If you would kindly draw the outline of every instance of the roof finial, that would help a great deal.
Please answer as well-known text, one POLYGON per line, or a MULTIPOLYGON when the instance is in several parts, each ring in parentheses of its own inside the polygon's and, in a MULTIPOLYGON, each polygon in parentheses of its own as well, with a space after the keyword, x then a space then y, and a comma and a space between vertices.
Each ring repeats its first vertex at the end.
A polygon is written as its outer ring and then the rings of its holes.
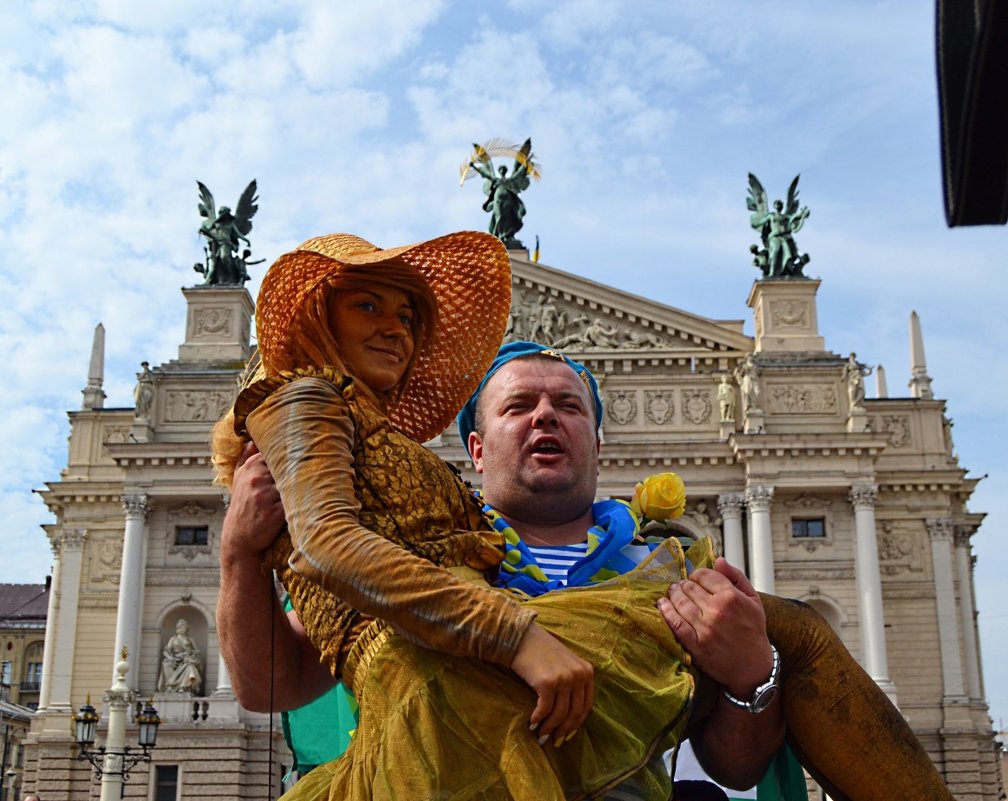
POLYGON ((881 399, 889 397, 884 366, 880 364, 876 368, 876 397, 881 399))
POLYGON ((912 311, 910 319, 911 377, 909 384, 912 398, 930 399, 934 397, 931 385, 931 378, 927 373, 926 360, 919 316, 916 311, 912 311))
POLYGON ((104 354, 105 329, 100 321, 95 328, 89 368, 87 385, 82 391, 83 396, 82 408, 86 410, 101 409, 106 395, 103 390, 104 354))

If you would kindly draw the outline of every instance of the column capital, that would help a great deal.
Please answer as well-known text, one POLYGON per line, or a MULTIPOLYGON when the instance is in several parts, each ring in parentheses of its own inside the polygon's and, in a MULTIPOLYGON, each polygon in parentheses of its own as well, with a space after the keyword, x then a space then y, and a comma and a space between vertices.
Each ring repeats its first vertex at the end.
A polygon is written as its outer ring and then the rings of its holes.
POLYGON ((926 528, 932 540, 941 541, 950 541, 953 539, 954 531, 953 521, 949 518, 927 518, 925 521, 926 528))
POLYGON ((968 523, 960 523, 954 525, 954 540, 956 547, 962 547, 969 549, 971 544, 970 540, 980 526, 968 523))
POLYGON ((717 502, 718 509, 723 517, 740 516, 745 504, 745 496, 741 493, 727 493, 719 496, 717 502))
POLYGON ((146 520, 151 510, 151 503, 148 495, 136 493, 138 494, 127 494, 122 496, 122 505, 127 518, 138 518, 146 520))
POLYGON ((65 548, 82 548, 87 538, 87 530, 82 528, 71 528, 69 529, 63 529, 54 539, 53 544, 54 554, 58 549, 61 553, 65 548))
POLYGON ((774 494, 774 487, 769 485, 756 485, 745 488, 745 500, 751 511, 768 511, 773 500, 774 494))
POLYGON ((878 492, 878 488, 876 484, 872 483, 860 483, 852 486, 848 495, 849 501, 856 510, 860 508, 874 508, 878 492))

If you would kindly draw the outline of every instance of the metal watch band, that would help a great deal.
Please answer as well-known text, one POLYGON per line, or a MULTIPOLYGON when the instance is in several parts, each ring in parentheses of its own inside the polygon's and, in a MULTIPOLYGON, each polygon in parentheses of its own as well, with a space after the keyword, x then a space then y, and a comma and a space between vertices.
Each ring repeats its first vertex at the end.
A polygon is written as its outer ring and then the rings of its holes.
POLYGON ((780 669, 780 660, 779 653, 775 646, 771 644, 772 668, 768 679, 756 688, 751 699, 746 701, 737 698, 724 689, 723 696, 732 704, 754 714, 758 714, 768 707, 779 690, 777 685, 780 669))

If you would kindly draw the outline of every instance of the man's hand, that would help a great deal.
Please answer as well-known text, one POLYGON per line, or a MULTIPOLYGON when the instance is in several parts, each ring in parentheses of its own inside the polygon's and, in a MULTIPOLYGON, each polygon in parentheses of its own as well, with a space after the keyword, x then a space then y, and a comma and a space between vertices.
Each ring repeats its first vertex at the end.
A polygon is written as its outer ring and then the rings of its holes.
POLYGON ((530 718, 531 728, 542 745, 552 738, 555 744, 559 745, 579 728, 590 712, 594 698, 593 666, 579 657, 544 629, 533 622, 526 631, 510 666, 537 694, 538 700, 530 718))
POLYGON ((236 469, 231 489, 231 499, 222 529, 222 559, 250 557, 261 559, 263 553, 274 541, 282 528, 285 518, 280 495, 263 457, 254 444, 249 442, 243 450, 236 469))
POLYGON ((738 698, 749 698, 757 686, 767 680, 772 667, 772 659, 765 627, 765 614, 759 596, 743 573, 722 558, 718 558, 713 569, 697 568, 687 580, 670 586, 667 598, 658 602, 661 614, 678 640, 704 672, 738 698))
MULTIPOLYGON (((679 641, 705 673, 739 699, 750 699, 757 687, 768 679, 772 668, 772 659, 761 599, 743 573, 719 557, 713 569, 696 569, 687 580, 670 587, 667 597, 658 602, 661 614, 679 641)), ((690 738, 696 756, 706 771, 722 785, 740 789, 752 788, 762 776, 773 755, 783 742, 785 729, 781 702, 779 698, 760 714, 752 714, 734 706, 722 697, 711 714, 693 726, 690 738)))

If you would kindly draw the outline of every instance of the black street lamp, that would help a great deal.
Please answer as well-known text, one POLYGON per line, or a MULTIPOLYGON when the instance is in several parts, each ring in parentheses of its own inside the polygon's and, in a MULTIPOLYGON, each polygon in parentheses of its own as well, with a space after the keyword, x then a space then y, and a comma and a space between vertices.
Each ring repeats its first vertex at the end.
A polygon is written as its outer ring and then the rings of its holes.
POLYGON ((117 775, 124 782, 128 781, 130 770, 140 763, 149 763, 151 759, 150 751, 155 747, 158 727, 161 721, 151 699, 147 701, 143 709, 135 718, 139 728, 138 744, 142 750, 138 753, 124 744, 107 743, 97 748, 93 748, 96 726, 100 718, 88 697, 87 701, 74 716, 76 737, 80 749, 79 760, 87 760, 93 767, 96 778, 102 778, 103 774, 117 775), (106 760, 109 755, 118 759, 106 760))

